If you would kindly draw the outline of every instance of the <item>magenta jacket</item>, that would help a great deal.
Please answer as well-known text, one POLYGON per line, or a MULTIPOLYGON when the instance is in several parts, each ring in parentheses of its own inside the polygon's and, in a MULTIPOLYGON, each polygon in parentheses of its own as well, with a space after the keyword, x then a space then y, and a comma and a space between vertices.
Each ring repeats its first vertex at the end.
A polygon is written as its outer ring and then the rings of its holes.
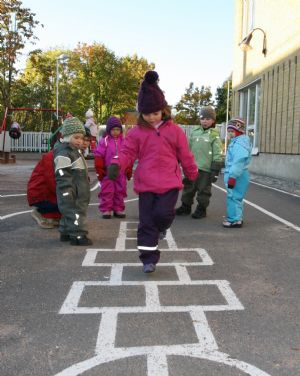
POLYGON ((180 163, 183 169, 185 176, 190 180, 195 181, 198 175, 198 169, 193 156, 189 149, 186 137, 182 129, 171 120, 167 120, 157 129, 140 125, 137 125, 127 133, 122 148, 117 157, 113 158, 113 163, 119 164, 123 171, 129 166, 133 165, 134 161, 138 159, 138 164, 134 174, 134 189, 136 193, 145 192, 150 192, 162 194, 172 189, 183 189, 181 170, 179 164, 180 163))
POLYGON ((98 156, 103 157, 105 167, 106 167, 111 164, 112 160, 112 158, 119 154, 119 152, 124 141, 123 135, 121 133, 120 136, 116 139, 109 135, 106 136, 101 138, 97 146, 97 148, 95 152, 95 156, 98 156))

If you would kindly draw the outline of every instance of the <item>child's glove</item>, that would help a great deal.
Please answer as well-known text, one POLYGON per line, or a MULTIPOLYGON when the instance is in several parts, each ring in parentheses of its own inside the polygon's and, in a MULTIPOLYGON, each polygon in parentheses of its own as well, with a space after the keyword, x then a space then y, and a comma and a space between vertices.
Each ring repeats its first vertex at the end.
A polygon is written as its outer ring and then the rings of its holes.
POLYGON ((236 179, 231 177, 229 177, 228 182, 227 184, 229 189, 233 189, 234 188, 236 183, 236 179))
POLYGON ((186 177, 185 176, 182 180, 183 185, 187 185, 191 183, 191 181, 186 177))
POLYGON ((119 175, 120 169, 119 165, 115 164, 112 164, 108 166, 107 171, 108 178, 112 180, 116 180, 119 175))
POLYGON ((213 170, 212 170, 210 175, 210 179, 211 183, 215 183, 217 181, 219 173, 219 171, 213 170))
POLYGON ((211 183, 217 182, 218 176, 222 168, 223 166, 224 168, 224 162, 222 161, 213 161, 211 164, 211 172, 210 179, 211 183))
POLYGON ((106 174, 105 170, 104 161, 103 157, 97 156, 95 156, 94 163, 97 176, 99 181, 102 181, 106 174))
POLYGON ((128 181, 131 179, 132 175, 132 167, 128 167, 126 170, 126 176, 128 181))

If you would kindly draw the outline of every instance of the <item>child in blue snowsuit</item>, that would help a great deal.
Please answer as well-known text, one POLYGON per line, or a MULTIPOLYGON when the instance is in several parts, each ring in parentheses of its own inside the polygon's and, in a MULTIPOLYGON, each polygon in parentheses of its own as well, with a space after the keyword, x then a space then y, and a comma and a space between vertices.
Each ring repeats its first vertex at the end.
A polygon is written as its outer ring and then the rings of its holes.
POLYGON ((239 118, 233 118, 228 122, 227 129, 227 133, 230 143, 227 152, 225 163, 224 181, 227 188, 227 199, 226 204, 227 208, 226 219, 223 223, 223 227, 228 228, 240 228, 243 224, 243 200, 248 188, 249 182, 249 177, 248 166, 251 160, 251 150, 252 148, 249 137, 245 133, 245 123, 243 119, 239 118))

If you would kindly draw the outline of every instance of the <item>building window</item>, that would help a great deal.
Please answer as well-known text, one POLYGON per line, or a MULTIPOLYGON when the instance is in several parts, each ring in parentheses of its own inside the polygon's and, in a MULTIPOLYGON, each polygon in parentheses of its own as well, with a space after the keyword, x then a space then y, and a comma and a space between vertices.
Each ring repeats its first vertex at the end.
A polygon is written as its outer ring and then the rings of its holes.
POLYGON ((254 29, 255 25, 255 0, 243 0, 243 17, 242 34, 242 38, 246 37, 250 32, 250 31, 254 29))
POLYGON ((246 122, 246 132, 250 138, 252 145, 252 154, 256 156, 259 152, 259 118, 261 89, 261 85, 260 81, 259 81, 239 91, 240 97, 240 115, 246 122))

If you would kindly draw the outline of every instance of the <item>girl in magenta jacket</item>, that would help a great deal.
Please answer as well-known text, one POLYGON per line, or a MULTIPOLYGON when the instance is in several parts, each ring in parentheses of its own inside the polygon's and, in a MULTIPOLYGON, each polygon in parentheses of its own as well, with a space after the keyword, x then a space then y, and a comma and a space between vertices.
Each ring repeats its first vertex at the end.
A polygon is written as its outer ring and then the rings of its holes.
POLYGON ((175 213, 175 207, 179 192, 183 187, 180 163, 187 178, 192 181, 196 180, 199 172, 193 156, 188 147, 186 136, 180 127, 172 122, 169 109, 163 93, 157 84, 158 74, 154 71, 148 71, 145 75, 138 96, 138 110, 140 114, 136 126, 128 132, 120 153, 113 159, 112 163, 108 168, 108 177, 114 179, 119 175, 119 171, 123 171, 129 166, 133 165, 134 161, 138 159, 138 164, 134 174, 134 190, 139 196, 139 221, 137 239, 137 244, 143 266, 143 271, 147 273, 154 272, 161 253, 158 249, 158 240, 163 238, 174 219, 175 213))
POLYGON ((124 140, 123 135, 123 131, 121 121, 119 118, 113 116, 108 119, 106 126, 106 134, 101 139, 95 152, 95 167, 98 178, 101 183, 101 190, 98 196, 100 200, 99 208, 103 215, 103 219, 110 219, 113 211, 113 215, 118 218, 125 218, 125 205, 124 200, 127 196, 126 187, 126 175, 129 181, 131 177, 131 169, 129 168, 125 172, 120 174, 117 179, 113 181, 106 176, 106 167, 111 164, 113 157, 117 156, 124 140))

